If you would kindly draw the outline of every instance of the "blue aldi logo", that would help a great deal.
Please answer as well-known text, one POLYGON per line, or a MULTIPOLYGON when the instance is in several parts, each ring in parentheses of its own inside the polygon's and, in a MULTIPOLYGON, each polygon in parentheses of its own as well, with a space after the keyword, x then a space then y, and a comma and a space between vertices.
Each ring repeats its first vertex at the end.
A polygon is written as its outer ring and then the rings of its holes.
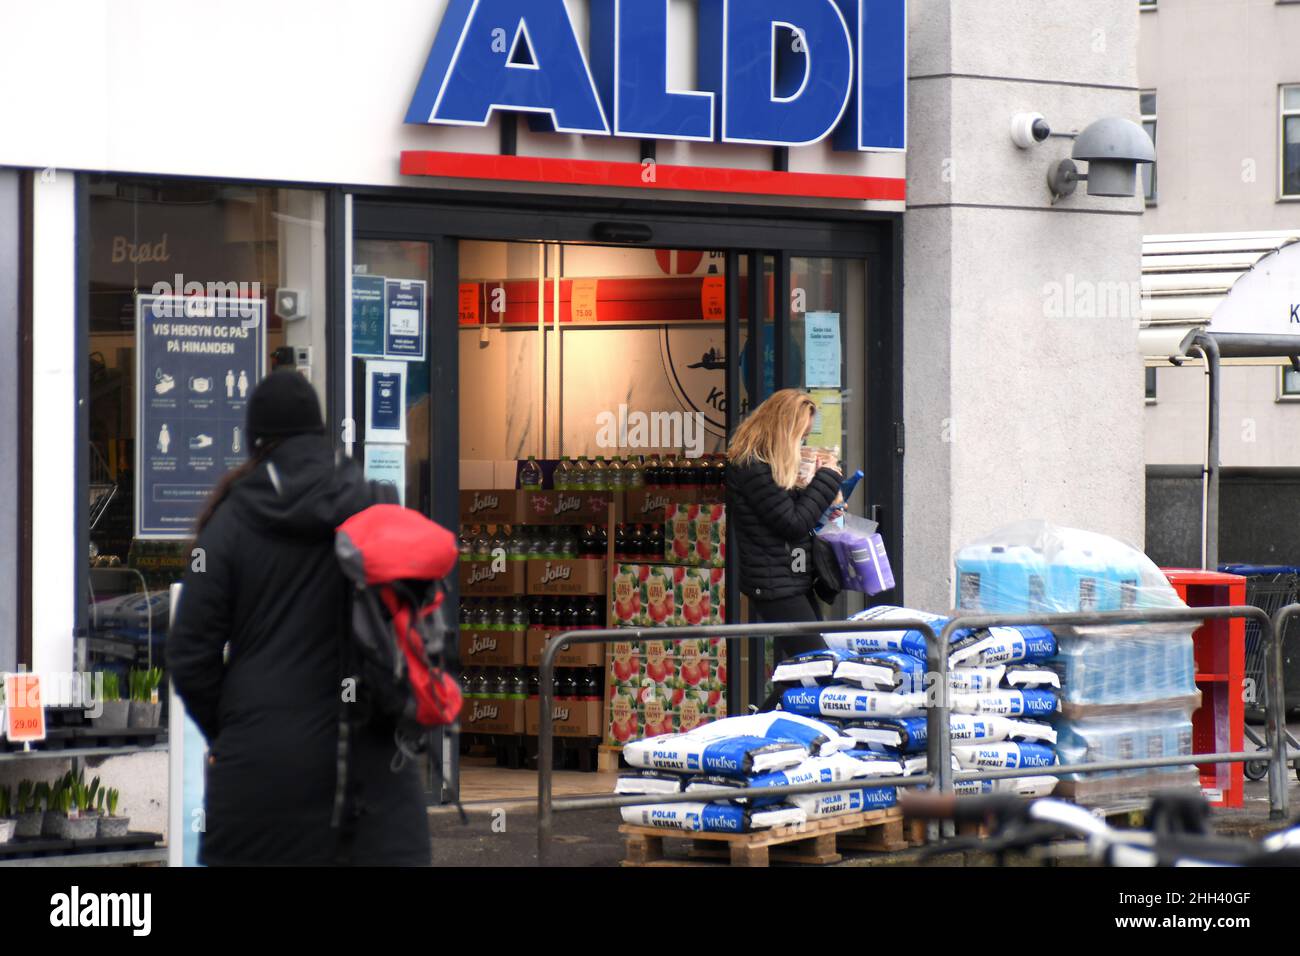
POLYGON ((698 90, 671 90, 667 81, 670 45, 668 0, 590 0, 590 56, 582 49, 570 10, 571 0, 451 0, 407 115, 407 123, 481 127, 488 124, 494 111, 531 114, 533 128, 563 133, 772 146, 804 146, 832 138, 837 150, 900 151, 906 149, 906 0, 699 0, 698 90))

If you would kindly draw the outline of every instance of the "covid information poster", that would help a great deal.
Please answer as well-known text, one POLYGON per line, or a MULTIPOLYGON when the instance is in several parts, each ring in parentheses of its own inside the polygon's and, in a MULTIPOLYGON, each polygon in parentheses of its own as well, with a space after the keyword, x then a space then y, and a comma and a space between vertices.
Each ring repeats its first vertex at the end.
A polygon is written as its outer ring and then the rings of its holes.
POLYGON ((245 423, 248 398, 263 376, 266 351, 266 300, 144 295, 137 298, 137 352, 138 388, 136 440, 135 537, 144 539, 171 540, 188 538, 209 494, 224 475, 247 460, 249 449, 245 423))
POLYGON ((385 306, 386 313, 385 354, 390 359, 423 361, 425 357, 425 308, 428 284, 424 281, 387 279, 385 306))
POLYGON ((383 357, 385 345, 386 288, 388 280, 381 276, 356 275, 352 280, 352 354, 357 357, 383 357))

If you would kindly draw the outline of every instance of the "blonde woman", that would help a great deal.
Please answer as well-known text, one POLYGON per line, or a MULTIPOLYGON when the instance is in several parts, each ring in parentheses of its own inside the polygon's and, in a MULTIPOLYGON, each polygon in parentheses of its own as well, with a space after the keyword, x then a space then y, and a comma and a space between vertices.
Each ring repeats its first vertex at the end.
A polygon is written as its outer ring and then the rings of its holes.
MULTIPOLYGON (((769 623, 821 621, 820 605, 814 593, 811 566, 811 535, 824 512, 838 501, 842 478, 837 460, 824 460, 804 488, 797 487, 802 445, 813 426, 817 405, 812 397, 800 389, 788 389, 773 394, 737 430, 729 447, 728 484, 730 519, 738 541, 740 590, 749 597, 758 621, 769 623)), ((803 652, 825 649, 825 643, 817 634, 777 639, 777 659, 803 652)))

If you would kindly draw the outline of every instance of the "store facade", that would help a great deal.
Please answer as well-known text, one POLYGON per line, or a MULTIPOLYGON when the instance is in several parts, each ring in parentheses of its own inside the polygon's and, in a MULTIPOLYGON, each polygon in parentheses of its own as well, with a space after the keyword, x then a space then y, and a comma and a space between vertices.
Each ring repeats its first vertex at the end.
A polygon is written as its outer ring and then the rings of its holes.
MULTIPOLYGON (((166 624, 165 589, 188 561, 186 522, 218 476, 247 453, 238 431, 243 398, 261 373, 289 364, 316 386, 338 444, 402 490, 406 503, 473 539, 462 493, 514 490, 526 459, 690 459, 719 453, 740 417, 779 386, 810 387, 831 407, 823 437, 868 474, 852 510, 879 520, 900 586, 890 600, 946 610, 952 545, 1023 508, 1141 540, 1140 417, 1121 411, 1128 365, 1139 366, 1127 329, 1109 328, 1085 359, 1062 373, 1057 358, 1078 353, 1078 329, 1042 333, 1041 288, 1062 275, 1058 253, 1091 247, 1068 268, 1082 277, 1138 274, 1127 204, 1054 210, 1038 184, 1045 154, 1025 158, 1006 141, 1010 114, 1030 107, 1057 113, 1063 128, 1130 108, 1136 12, 1113 0, 1054 23, 1050 10, 978 12, 975 5, 873 0, 823 2, 403 0, 376 10, 345 0, 267 9, 248 2, 206 9, 139 0, 76 10, 58 3, 19 13, 10 37, 56 38, 76 70, 48 64, 12 41, 4 79, 40 91, 2 108, 11 139, 0 144, 0 316, 15 342, 17 444, 0 462, 23 492, 1 520, 13 523, 13 632, 0 664, 55 672, 77 666, 78 637, 101 638, 103 654, 162 654, 166 624), (1090 411, 1071 434, 1051 432, 1041 461, 1008 464, 1018 441, 1084 403, 1090 411), (1008 432, 982 385, 1010 351, 1023 370, 997 396, 1020 424, 1008 432), (1041 38, 1013 71, 984 59, 991 36, 1041 38), (1073 50, 1069 33, 1106 29, 1109 51, 1073 50), (637 414, 666 416, 667 438, 626 427, 637 414), (1086 475, 1071 490, 1043 477, 1065 470, 1086 475), (1014 270, 997 246, 1015 248, 1014 270)), ((731 669, 731 704, 753 699, 761 668, 731 669)), ((744 620, 732 573, 726 616, 744 620)))

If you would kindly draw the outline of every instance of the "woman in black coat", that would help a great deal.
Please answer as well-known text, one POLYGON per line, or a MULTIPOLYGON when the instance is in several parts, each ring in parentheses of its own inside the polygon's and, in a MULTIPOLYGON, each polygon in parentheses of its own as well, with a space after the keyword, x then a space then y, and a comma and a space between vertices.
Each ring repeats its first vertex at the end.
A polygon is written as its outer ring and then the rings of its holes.
MULTIPOLYGON (((816 470, 804 488, 797 487, 802 443, 811 430, 817 409, 815 401, 803 390, 789 389, 772 394, 738 429, 729 448, 728 485, 730 520, 736 531, 739 550, 740 590, 748 596, 758 620, 768 623, 821 621, 819 601, 813 592, 811 535, 825 512, 839 500, 842 477, 835 461, 828 461, 816 470)), ((817 634, 776 639, 777 659, 812 650, 825 650, 826 644, 817 634)))
POLYGON ((249 401, 247 431, 256 453, 218 487, 201 522, 197 543, 202 558, 185 575, 178 613, 166 647, 171 680, 211 747, 199 860, 206 865, 430 865, 431 849, 422 785, 414 764, 392 773, 393 726, 370 722, 351 727, 350 770, 352 812, 343 826, 333 828, 342 683, 340 648, 347 638, 347 588, 333 549, 335 527, 373 503, 370 487, 355 462, 339 462, 324 433, 319 400, 299 373, 281 370, 260 384, 249 401))

